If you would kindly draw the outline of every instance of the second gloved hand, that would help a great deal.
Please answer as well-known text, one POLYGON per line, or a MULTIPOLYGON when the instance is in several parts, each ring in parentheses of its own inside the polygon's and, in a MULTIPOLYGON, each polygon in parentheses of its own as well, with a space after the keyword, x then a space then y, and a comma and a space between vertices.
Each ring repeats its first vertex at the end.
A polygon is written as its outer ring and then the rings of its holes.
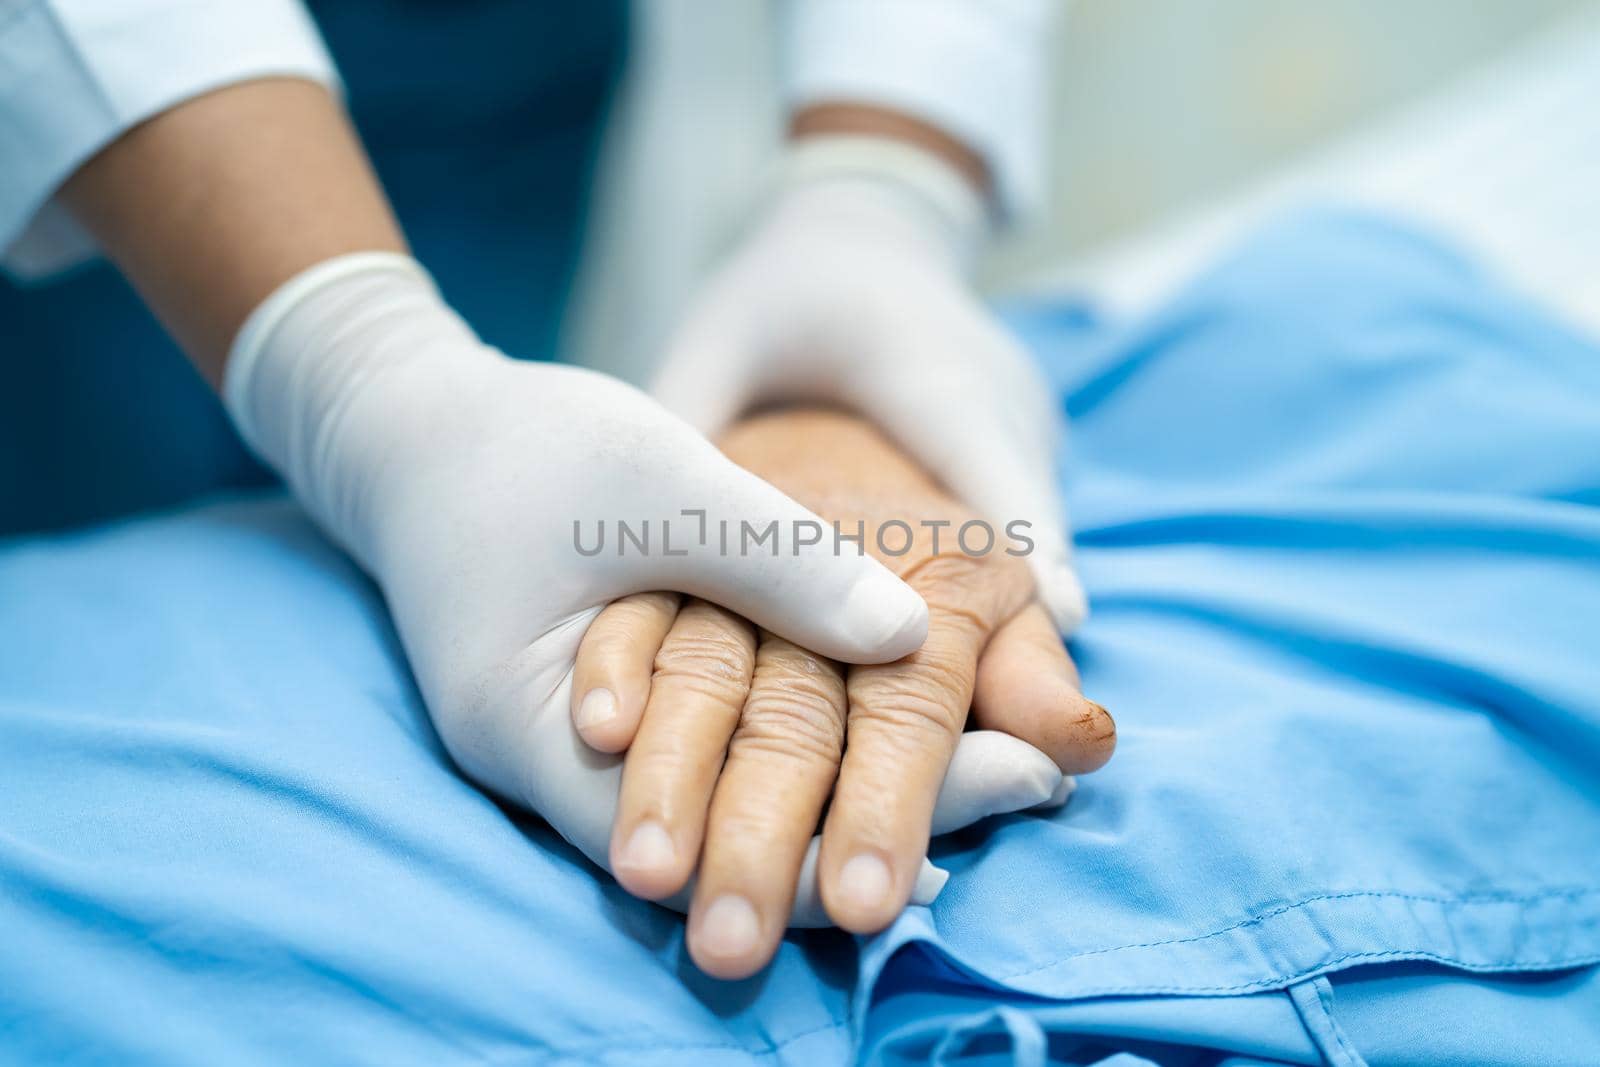
POLYGON ((752 408, 776 402, 837 404, 866 416, 972 509, 996 524, 1026 521, 1035 546, 1030 559, 1038 593, 1061 632, 1073 631, 1086 614, 1086 600, 1071 564, 1070 537, 1052 466, 1065 421, 1031 358, 974 295, 963 274, 983 227, 983 206, 976 190, 945 164, 911 146, 864 137, 818 137, 797 142, 776 196, 743 243, 691 307, 656 376, 651 392, 703 432, 714 436, 752 408))

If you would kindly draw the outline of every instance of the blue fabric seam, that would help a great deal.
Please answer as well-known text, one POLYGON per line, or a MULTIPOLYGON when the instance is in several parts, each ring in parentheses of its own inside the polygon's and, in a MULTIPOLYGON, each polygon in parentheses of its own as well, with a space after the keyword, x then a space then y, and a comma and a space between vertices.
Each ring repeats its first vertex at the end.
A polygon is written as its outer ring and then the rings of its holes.
MULTIPOLYGON (((1569 957, 1555 957, 1536 963, 1503 962, 1465 963, 1443 954, 1422 950, 1385 950, 1354 952, 1332 958, 1306 970, 1240 984, 1217 986, 1159 986, 1143 984, 1120 986, 1094 987, 1073 992, 1070 997, 1054 997, 1042 994, 1046 1000, 1075 1000, 1118 995, 1230 995, 1287 986, 1314 976, 1327 973, 1343 965, 1355 962, 1428 961, 1470 973, 1515 973, 1569 969, 1600 964, 1600 951, 1569 957)), ((997 980, 1003 981, 1018 976, 1006 975, 997 980)), ((1033 970, 1044 970, 1055 964, 1048 964, 1033 970)))
MULTIPOLYGON (((1200 942, 1239 930, 1323 901, 1366 898, 1391 899, 1448 905, 1483 903, 1525 903, 1553 899, 1577 899, 1600 895, 1600 887, 1552 890, 1529 894, 1498 892, 1471 893, 1454 896, 1442 896, 1386 891, 1353 891, 1315 895, 1204 934, 1114 946, 1072 953, 1026 969, 999 976, 1002 981, 1021 978, 1074 960, 1123 951, 1200 942)), ((1600 959, 1600 955, 1579 957, 1569 964, 1556 961, 1534 965, 1510 962, 1476 965, 1460 963, 1452 964, 1470 970, 1548 969, 1555 966, 1575 965, 1600 959)), ((1362 956, 1374 958, 1422 958, 1450 962, 1450 958, 1440 954, 1401 952, 1355 953, 1330 961, 1323 966, 1362 956)), ((1257 988, 1303 977, 1299 974, 1291 974, 1235 986, 1200 987, 1196 992, 1257 988)))
POLYGON ((1329 1067, 1368 1067, 1365 1058, 1353 1046, 1332 1013, 1332 986, 1324 974, 1293 985, 1284 990, 1308 1035, 1329 1067))
POLYGON ((560 1051, 563 1056, 603 1054, 622 1052, 640 1055, 651 1052, 663 1052, 727 1050, 755 1057, 770 1057, 778 1054, 790 1044, 829 1031, 844 1031, 849 1029, 849 1020, 830 1018, 830 1021, 789 1035, 762 1048, 753 1048, 737 1042, 690 1042, 676 1043, 636 1040, 614 1041, 599 1041, 583 1043, 568 1042, 561 1045, 560 1051))
POLYGON ((1338 1046, 1354 1064, 1365 1064, 1365 1058, 1355 1049, 1333 1012, 1333 992, 1331 984, 1324 976, 1319 976, 1314 982, 1314 988, 1325 1018, 1325 1023, 1338 1046))

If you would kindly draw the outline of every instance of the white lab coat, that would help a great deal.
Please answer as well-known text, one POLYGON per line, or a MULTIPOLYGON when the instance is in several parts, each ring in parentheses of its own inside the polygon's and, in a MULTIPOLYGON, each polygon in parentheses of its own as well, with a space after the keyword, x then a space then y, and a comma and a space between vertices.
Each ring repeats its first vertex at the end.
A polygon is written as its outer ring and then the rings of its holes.
MULTIPOLYGON (((84 162, 131 127, 199 94, 230 84, 267 76, 305 77, 334 87, 338 74, 299 0, 20 0, 14 5, 0 4, 0 263, 21 276, 47 273, 93 254, 93 244, 52 200, 57 189, 84 162)), ((1057 0, 788 0, 784 14, 786 90, 790 105, 841 99, 876 102, 921 116, 975 147, 987 159, 1008 214, 1024 213, 1040 200, 1045 30, 1057 0)))

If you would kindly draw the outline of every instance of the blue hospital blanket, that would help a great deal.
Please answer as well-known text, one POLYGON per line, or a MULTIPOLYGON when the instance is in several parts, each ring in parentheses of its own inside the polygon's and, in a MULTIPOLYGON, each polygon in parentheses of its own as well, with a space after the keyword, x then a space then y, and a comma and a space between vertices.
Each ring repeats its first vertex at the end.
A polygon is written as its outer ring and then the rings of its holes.
POLYGON ((240 497, 64 537, 0 542, 0 1064, 824 1063, 842 1061, 1004 1063, 1596 1063, 1600 1040, 1600 353, 1433 242, 1372 219, 1318 212, 1273 225, 1146 322, 1102 324, 1064 300, 1014 310, 1012 318, 1052 375, 1074 424, 1069 487, 1094 616, 1073 644, 1088 690, 1118 717, 1120 751, 1059 813, 996 819, 938 842, 935 859, 955 873, 938 901, 865 942, 831 931, 792 934, 769 972, 735 985, 698 976, 682 949, 682 919, 621 893, 539 821, 506 812, 455 776, 427 722, 374 589, 279 496, 240 497))

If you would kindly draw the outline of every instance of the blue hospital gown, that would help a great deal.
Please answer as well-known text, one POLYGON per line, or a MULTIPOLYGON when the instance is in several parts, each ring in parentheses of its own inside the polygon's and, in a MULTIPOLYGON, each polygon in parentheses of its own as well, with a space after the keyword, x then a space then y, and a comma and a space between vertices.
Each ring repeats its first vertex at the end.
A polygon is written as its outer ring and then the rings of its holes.
POLYGON ((885 934, 860 942, 834 931, 795 934, 758 979, 729 985, 699 977, 683 952, 681 919, 623 894, 536 820, 505 812, 454 775, 425 718, 374 590, 275 493, 237 497, 74 534, 0 541, 0 1062, 157 1064, 744 1063, 906 1062, 1131 1064, 1597 1064, 1600 1051, 1600 352, 1429 239, 1373 219, 1322 211, 1283 220, 1235 252, 1159 313, 1140 323, 1103 324, 1065 299, 1014 309, 1011 320, 1043 360, 1074 422, 1069 489, 1094 616, 1073 644, 1088 690, 1118 716, 1120 751, 1059 813, 995 819, 936 843, 952 881, 931 909, 913 908, 885 934))

